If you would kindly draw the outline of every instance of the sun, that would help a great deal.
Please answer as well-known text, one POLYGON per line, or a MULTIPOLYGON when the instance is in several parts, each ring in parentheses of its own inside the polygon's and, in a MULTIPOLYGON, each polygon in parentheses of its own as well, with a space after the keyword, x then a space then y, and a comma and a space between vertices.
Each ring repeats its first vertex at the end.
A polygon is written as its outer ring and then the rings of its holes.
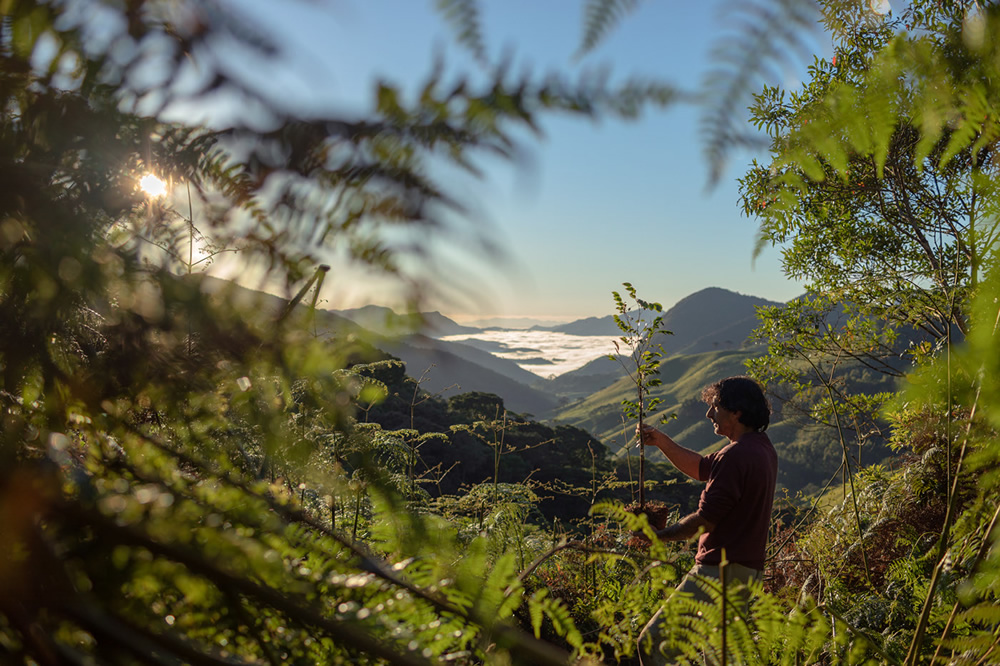
POLYGON ((152 174, 147 174, 139 180, 140 189, 148 195, 155 198, 165 195, 167 191, 166 183, 163 180, 152 174))

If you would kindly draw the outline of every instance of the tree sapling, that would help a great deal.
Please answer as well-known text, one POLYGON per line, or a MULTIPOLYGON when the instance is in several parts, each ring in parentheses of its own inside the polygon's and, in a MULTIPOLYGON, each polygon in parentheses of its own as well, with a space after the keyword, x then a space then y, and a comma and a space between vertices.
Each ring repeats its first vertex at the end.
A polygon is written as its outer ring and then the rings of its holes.
MULTIPOLYGON (((623 335, 613 341, 617 353, 608 357, 620 363, 637 389, 637 400, 623 399, 622 404, 626 417, 636 419, 641 432, 646 416, 654 411, 663 399, 649 397, 650 389, 660 385, 661 381, 657 377, 664 354, 663 346, 655 341, 658 334, 672 335, 671 331, 664 329, 662 304, 639 299, 632 284, 625 282, 624 287, 635 306, 627 304, 617 291, 612 292, 616 306, 614 320, 623 335)), ((645 509, 645 453, 639 438, 640 455, 638 481, 640 510, 645 509)))

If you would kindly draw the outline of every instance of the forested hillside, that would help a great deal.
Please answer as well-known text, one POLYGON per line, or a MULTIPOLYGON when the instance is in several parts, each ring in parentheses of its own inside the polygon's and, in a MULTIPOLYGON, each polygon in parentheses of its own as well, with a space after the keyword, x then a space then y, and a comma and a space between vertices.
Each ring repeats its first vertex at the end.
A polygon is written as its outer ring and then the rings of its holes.
MULTIPOLYGON (((630 484, 629 460, 613 460, 604 444, 586 431, 570 425, 546 425, 507 409, 501 396, 479 392, 460 393, 443 400, 428 393, 407 373, 405 364, 392 358, 356 366, 352 370, 383 392, 386 397, 365 410, 362 423, 374 425, 379 436, 394 440, 406 452, 408 481, 411 491, 441 502, 469 503, 462 496, 479 496, 481 504, 476 509, 482 517, 497 502, 498 484, 508 493, 516 485, 533 498, 525 507, 535 513, 526 519, 541 524, 561 523, 568 530, 576 530, 595 502, 615 498, 627 504, 633 501, 634 484, 630 484)), ((692 508, 695 490, 671 487, 683 477, 668 464, 662 464, 649 475, 656 500, 692 508)))
MULTIPOLYGON (((719 68, 695 98, 704 102, 706 147, 716 178, 732 149, 765 138, 740 185, 742 210, 807 291, 803 299, 759 309, 752 343, 666 355, 657 375, 585 389, 589 373, 570 380, 558 421, 539 422, 512 405, 514 398, 466 388, 454 395, 429 390, 423 371, 386 354, 362 326, 318 307, 328 274, 349 265, 398 284, 420 311, 420 295, 435 288, 423 244, 475 215, 459 206, 448 173, 480 174, 477 157, 509 157, 554 114, 613 121, 678 100, 676 89, 661 82, 517 70, 483 48, 480 2, 452 0, 437 5, 477 72, 438 67, 417 88, 377 81, 369 107, 353 113, 295 107, 233 66, 234 54, 258 63, 281 49, 233 3, 145 0, 115 3, 5 0, 0 12, 0 662, 30 666, 74 664, 636 664, 640 629, 656 612, 678 663, 972 665, 1000 663, 1000 475, 1000 222, 1000 86, 1000 5, 916 0, 886 12, 867 3, 736 2, 731 6, 743 28, 721 45, 719 68), (662 426, 690 446, 714 447, 695 396, 708 381, 746 369, 781 400, 772 435, 781 448, 782 484, 803 490, 776 497, 764 572, 747 605, 722 574, 703 602, 673 591, 694 558, 686 544, 656 540, 649 520, 675 521, 695 504, 699 487, 665 465, 651 464, 640 490, 629 439, 635 428, 615 414, 633 389, 654 391, 627 409, 678 417, 662 426), (817 21, 833 49, 788 90, 761 79, 810 45, 817 21), (198 279, 205 265, 228 254, 278 296, 198 279), (881 441, 896 453, 889 463, 875 465, 881 441), (234 116, 204 121, 221 100, 234 116)), ((638 3, 586 0, 579 52, 595 48, 638 3)), ((646 346, 637 365, 655 370, 659 351, 646 346)))

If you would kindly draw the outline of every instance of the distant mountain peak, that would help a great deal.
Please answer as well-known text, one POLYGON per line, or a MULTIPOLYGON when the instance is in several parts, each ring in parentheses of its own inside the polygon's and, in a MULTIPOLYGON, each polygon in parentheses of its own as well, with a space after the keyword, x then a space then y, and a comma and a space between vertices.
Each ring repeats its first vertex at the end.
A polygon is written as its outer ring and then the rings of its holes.
POLYGON ((404 336, 421 333, 436 337, 477 332, 482 329, 460 325, 437 311, 419 313, 399 314, 390 308, 376 305, 368 305, 357 308, 333 311, 339 315, 348 319, 365 328, 381 335, 394 336, 404 336))
POLYGON ((668 312, 680 306, 686 306, 692 303, 704 302, 707 300, 716 301, 714 300, 742 301, 755 304, 779 304, 776 302, 759 297, 744 294, 724 288, 712 286, 701 289, 681 299, 673 306, 668 311, 668 312))

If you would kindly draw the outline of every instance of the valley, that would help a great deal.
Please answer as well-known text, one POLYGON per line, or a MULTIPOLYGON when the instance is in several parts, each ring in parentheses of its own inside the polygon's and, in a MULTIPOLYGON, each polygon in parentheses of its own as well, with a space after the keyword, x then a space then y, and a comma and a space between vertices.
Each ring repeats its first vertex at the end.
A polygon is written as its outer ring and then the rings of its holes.
MULTIPOLYGON (((377 338, 374 345, 405 363, 408 375, 419 380, 420 389, 443 399, 469 392, 492 394, 501 397, 505 408, 543 424, 570 426, 588 432, 606 448, 613 459, 627 458, 635 424, 623 422, 621 402, 635 391, 621 364, 607 357, 617 328, 611 316, 593 317, 555 326, 540 326, 524 330, 478 329, 460 326, 436 312, 421 316, 427 323, 428 335, 417 333, 415 328, 377 338), (557 375, 546 378, 536 371, 540 362, 552 357, 552 368, 574 354, 589 350, 594 358, 557 375), (575 344, 571 351, 552 345, 554 338, 575 344)), ((722 377, 747 373, 746 362, 765 353, 765 347, 750 340, 757 323, 756 307, 779 304, 717 288, 706 288, 683 299, 663 314, 669 334, 661 337, 665 358, 660 371, 661 384, 652 395, 664 401, 650 420, 688 448, 705 453, 722 445, 705 418, 705 408, 700 399, 701 388, 722 377)), ((771 398, 774 412, 769 432, 780 454, 779 487, 792 492, 815 493, 827 486, 840 470, 844 454, 836 428, 830 422, 819 422, 795 406, 786 405, 781 387, 775 387, 771 398)), ((851 453, 871 465, 892 456, 881 435, 868 437, 863 449, 851 453)), ((854 376, 870 389, 892 390, 892 379, 859 369, 854 376)), ((389 310, 377 314, 371 307, 364 312, 368 322, 398 319, 389 310)), ((651 451, 651 460, 666 462, 658 451, 651 451)), ((347 311, 334 314, 350 319, 355 313, 347 311)))

